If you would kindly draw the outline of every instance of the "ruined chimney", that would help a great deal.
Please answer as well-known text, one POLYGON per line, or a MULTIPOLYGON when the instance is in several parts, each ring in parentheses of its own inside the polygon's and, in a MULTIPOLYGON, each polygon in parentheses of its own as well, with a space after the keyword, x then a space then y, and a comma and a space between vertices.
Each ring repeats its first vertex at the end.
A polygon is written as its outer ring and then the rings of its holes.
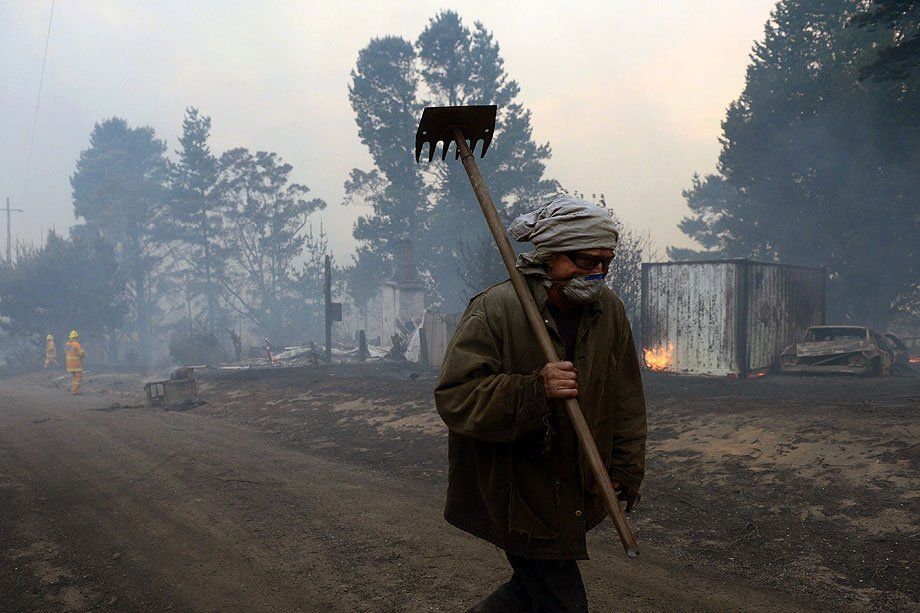
POLYGON ((413 242, 408 239, 404 239, 395 242, 394 247, 395 265, 396 263, 394 280, 399 287, 403 288, 418 287, 421 285, 417 275, 417 271, 414 259, 413 242))

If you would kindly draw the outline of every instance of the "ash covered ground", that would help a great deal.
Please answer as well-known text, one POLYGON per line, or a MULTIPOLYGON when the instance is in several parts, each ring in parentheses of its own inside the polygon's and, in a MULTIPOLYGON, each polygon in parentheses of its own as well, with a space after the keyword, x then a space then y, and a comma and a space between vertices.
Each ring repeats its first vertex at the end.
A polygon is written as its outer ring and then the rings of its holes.
MULTIPOLYGON (((95 376, 85 397, 74 403, 47 377, 22 377, 1 383, 9 392, 0 410, 0 493, 5 493, 0 522, 0 545, 8 570, 0 581, 4 595, 18 607, 54 610, 157 607, 197 610, 244 603, 259 609, 329 607, 350 610, 460 610, 486 594, 507 574, 497 550, 457 532, 439 518, 446 476, 446 430, 433 408, 434 373, 403 364, 357 365, 198 372, 200 394, 208 403, 184 412, 140 408, 140 376, 114 373, 95 376), (53 463, 41 447, 54 443, 53 463), (149 539, 161 538, 162 547, 149 550, 149 539)), ((920 560, 920 384, 917 378, 765 377, 749 380, 645 374, 650 432, 647 472, 642 503, 630 518, 644 552, 637 563, 625 561, 608 521, 588 539, 592 560, 583 565, 592 605, 597 609, 903 610, 920 606, 917 577, 920 560)))

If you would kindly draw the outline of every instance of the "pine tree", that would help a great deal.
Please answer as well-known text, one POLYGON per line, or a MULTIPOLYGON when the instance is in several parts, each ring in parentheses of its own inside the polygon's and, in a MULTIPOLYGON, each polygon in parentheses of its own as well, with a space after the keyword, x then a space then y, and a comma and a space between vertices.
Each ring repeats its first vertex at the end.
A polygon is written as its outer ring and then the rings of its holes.
POLYGON ((115 248, 120 268, 126 276, 129 286, 134 329, 137 334, 141 360, 146 363, 150 361, 152 346, 152 324, 157 312, 157 295, 150 290, 155 286, 162 262, 159 242, 167 198, 168 163, 165 157, 166 144, 155 137, 154 129, 148 127, 130 128, 124 119, 114 117, 95 125, 90 137, 90 146, 80 154, 75 171, 70 180, 72 186, 75 216, 84 221, 83 226, 76 226, 75 233, 79 236, 100 236, 115 248))
POLYGON ((540 204, 559 190, 557 182, 544 178, 545 163, 552 153, 548 145, 533 142, 529 111, 518 101, 519 85, 507 76, 497 42, 480 22, 468 29, 455 11, 444 11, 432 18, 413 46, 405 40, 393 37, 373 40, 360 52, 350 93, 362 140, 368 148, 376 166, 372 171, 354 171, 346 184, 347 200, 363 200, 373 206, 375 214, 360 218, 353 233, 360 245, 355 264, 350 273, 352 291, 360 293, 368 284, 378 288, 390 256, 388 243, 399 238, 412 238, 422 277, 431 280, 431 299, 449 309, 460 309, 469 295, 468 285, 483 287, 504 274, 497 253, 480 249, 489 236, 460 163, 416 165, 412 159, 412 138, 424 105, 498 104, 497 131, 488 155, 480 165, 500 214, 507 220, 522 209, 540 204), (490 258, 472 278, 464 266, 470 252, 481 252, 490 258), (432 99, 420 100, 420 88, 430 92, 432 99))
POLYGON ((763 42, 755 45, 743 93, 729 108, 724 123, 718 175, 695 181, 686 194, 692 213, 681 227, 708 248, 733 257, 744 256, 827 267, 829 275, 829 315, 885 329, 897 299, 920 274, 916 236, 920 225, 914 196, 920 189, 920 91, 916 80, 880 83, 859 79, 859 69, 871 59, 884 34, 846 26, 863 5, 860 1, 788 0, 779 3, 767 25, 763 42))
POLYGON ((205 306, 204 317, 207 330, 213 332, 219 315, 219 279, 223 276, 225 255, 223 244, 225 239, 220 207, 221 203, 216 192, 218 176, 218 164, 208 145, 211 123, 210 117, 201 115, 195 107, 188 107, 183 122, 177 163, 172 167, 171 178, 172 196, 169 209, 168 232, 163 233, 183 245, 185 269, 182 275, 185 288, 184 292, 189 301, 203 295, 205 306))
POLYGON ((355 111, 360 139, 367 146, 375 167, 369 171, 354 169, 345 185, 346 202, 362 202, 371 206, 374 214, 357 219, 353 234, 359 245, 349 280, 357 303, 364 308, 371 296, 364 290, 378 287, 388 274, 391 257, 390 246, 395 241, 407 238, 418 240, 423 231, 427 205, 426 191, 420 167, 414 164, 409 149, 403 145, 414 132, 421 106, 417 98, 418 76, 414 63, 415 53, 410 43, 398 37, 386 37, 372 40, 359 54, 356 68, 352 71, 349 98, 355 111))
MULTIPOLYGON (((517 214, 542 204, 561 190, 558 183, 544 178, 546 160, 552 155, 549 145, 534 143, 530 122, 531 114, 517 99, 521 89, 517 82, 508 78, 498 44, 483 24, 476 22, 472 31, 465 27, 456 11, 443 11, 431 19, 416 43, 424 82, 434 95, 431 105, 463 105, 496 104, 499 110, 494 137, 487 156, 478 160, 480 167, 500 216, 507 223, 517 214)), ((506 276, 497 250, 484 248, 492 242, 461 164, 449 163, 428 166, 432 189, 427 235, 438 238, 421 251, 423 261, 428 261, 430 271, 446 307, 456 310, 462 308, 469 296, 506 276), (472 251, 489 260, 481 262, 476 277, 462 281, 457 272, 464 266, 464 254, 472 251)))

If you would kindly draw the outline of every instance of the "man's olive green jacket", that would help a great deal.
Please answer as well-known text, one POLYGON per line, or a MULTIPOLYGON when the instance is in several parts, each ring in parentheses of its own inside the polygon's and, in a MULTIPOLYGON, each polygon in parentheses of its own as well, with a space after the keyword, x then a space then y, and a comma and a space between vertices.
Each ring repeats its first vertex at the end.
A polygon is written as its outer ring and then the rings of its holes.
MULTIPOLYGON (((540 559, 587 559, 585 533, 606 517, 606 510, 561 401, 546 401, 538 371, 546 364, 510 282, 505 281, 472 298, 448 347, 435 392, 436 409, 449 428, 449 480, 445 517, 449 523, 515 554, 540 559)), ((605 287, 597 301, 585 307, 577 334, 574 364, 578 370, 578 401, 613 480, 637 491, 644 476, 646 419, 643 389, 630 326, 621 300, 605 287)), ((541 284, 528 280, 559 355, 564 355, 562 341, 546 308, 546 292, 541 284)))

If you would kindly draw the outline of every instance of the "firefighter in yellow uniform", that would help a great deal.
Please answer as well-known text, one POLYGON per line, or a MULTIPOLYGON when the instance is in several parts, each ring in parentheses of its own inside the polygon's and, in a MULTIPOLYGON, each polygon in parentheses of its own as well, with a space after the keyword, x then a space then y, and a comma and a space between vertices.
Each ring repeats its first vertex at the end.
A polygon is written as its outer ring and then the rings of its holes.
POLYGON ((76 330, 72 330, 69 334, 69 339, 65 346, 65 353, 66 357, 65 364, 66 369, 72 376, 72 394, 76 395, 80 394, 80 389, 84 368, 84 360, 85 352, 78 340, 79 335, 76 330))
POLYGON ((44 368, 47 368, 52 365, 59 366, 55 341, 52 335, 48 334, 46 337, 44 368))

